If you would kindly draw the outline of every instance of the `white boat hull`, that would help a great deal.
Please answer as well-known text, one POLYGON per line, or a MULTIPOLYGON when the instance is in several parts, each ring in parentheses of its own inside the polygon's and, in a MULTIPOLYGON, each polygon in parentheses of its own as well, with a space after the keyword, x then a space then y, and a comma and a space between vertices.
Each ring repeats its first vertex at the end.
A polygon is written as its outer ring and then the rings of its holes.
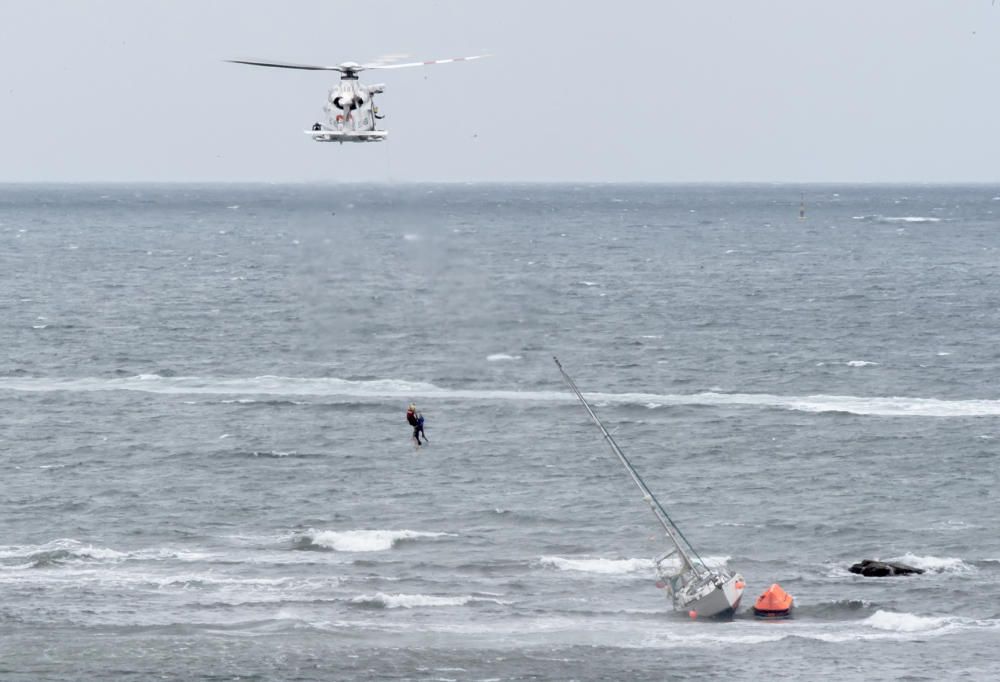
POLYGON ((688 599, 675 599, 675 608, 687 612, 692 618, 701 617, 706 618, 727 616, 733 614, 739 606, 745 587, 744 578, 739 574, 719 575, 720 582, 707 584, 695 593, 690 595, 677 595, 688 599))

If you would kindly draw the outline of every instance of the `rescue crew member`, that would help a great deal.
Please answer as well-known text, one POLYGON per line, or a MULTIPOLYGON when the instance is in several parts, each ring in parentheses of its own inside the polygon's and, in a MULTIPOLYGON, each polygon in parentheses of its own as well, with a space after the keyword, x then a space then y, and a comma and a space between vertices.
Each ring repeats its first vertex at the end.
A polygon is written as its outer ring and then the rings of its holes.
POLYGON ((413 437, 417 444, 417 445, 421 445, 420 434, 422 430, 422 417, 419 417, 416 411, 416 407, 414 403, 410 403, 407 410, 406 415, 407 421, 413 429, 413 437))

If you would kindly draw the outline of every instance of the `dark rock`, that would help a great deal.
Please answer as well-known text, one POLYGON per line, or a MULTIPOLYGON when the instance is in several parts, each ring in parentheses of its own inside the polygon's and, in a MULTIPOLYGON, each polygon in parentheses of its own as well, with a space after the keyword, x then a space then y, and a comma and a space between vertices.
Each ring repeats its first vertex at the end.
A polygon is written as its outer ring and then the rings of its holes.
POLYGON ((859 574, 868 577, 878 577, 902 575, 921 574, 925 573, 924 569, 917 568, 896 562, 886 562, 866 559, 851 566, 849 570, 853 573, 859 574))

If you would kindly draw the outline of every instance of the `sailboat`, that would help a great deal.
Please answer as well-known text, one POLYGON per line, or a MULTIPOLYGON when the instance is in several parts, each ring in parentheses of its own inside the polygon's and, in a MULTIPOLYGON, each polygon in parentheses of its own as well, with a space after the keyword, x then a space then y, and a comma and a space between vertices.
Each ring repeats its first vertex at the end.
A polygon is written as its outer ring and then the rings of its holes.
POLYGON ((649 489, 564 369, 558 359, 554 357, 555 362, 564 379, 599 429, 613 451, 629 474, 662 527, 672 547, 653 560, 659 580, 658 585, 664 588, 675 610, 686 613, 693 618, 702 617, 719 617, 732 615, 738 607, 745 587, 743 576, 725 567, 710 567, 704 562, 649 489))

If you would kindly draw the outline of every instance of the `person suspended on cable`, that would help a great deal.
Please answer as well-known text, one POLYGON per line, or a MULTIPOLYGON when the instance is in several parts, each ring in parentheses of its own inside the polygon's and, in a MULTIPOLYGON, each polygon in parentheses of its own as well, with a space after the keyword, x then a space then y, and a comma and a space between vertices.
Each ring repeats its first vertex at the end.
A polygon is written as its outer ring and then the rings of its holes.
POLYGON ((417 445, 422 445, 420 437, 423 428, 423 419, 416 410, 416 405, 410 402, 406 414, 407 421, 413 429, 413 438, 417 445))

